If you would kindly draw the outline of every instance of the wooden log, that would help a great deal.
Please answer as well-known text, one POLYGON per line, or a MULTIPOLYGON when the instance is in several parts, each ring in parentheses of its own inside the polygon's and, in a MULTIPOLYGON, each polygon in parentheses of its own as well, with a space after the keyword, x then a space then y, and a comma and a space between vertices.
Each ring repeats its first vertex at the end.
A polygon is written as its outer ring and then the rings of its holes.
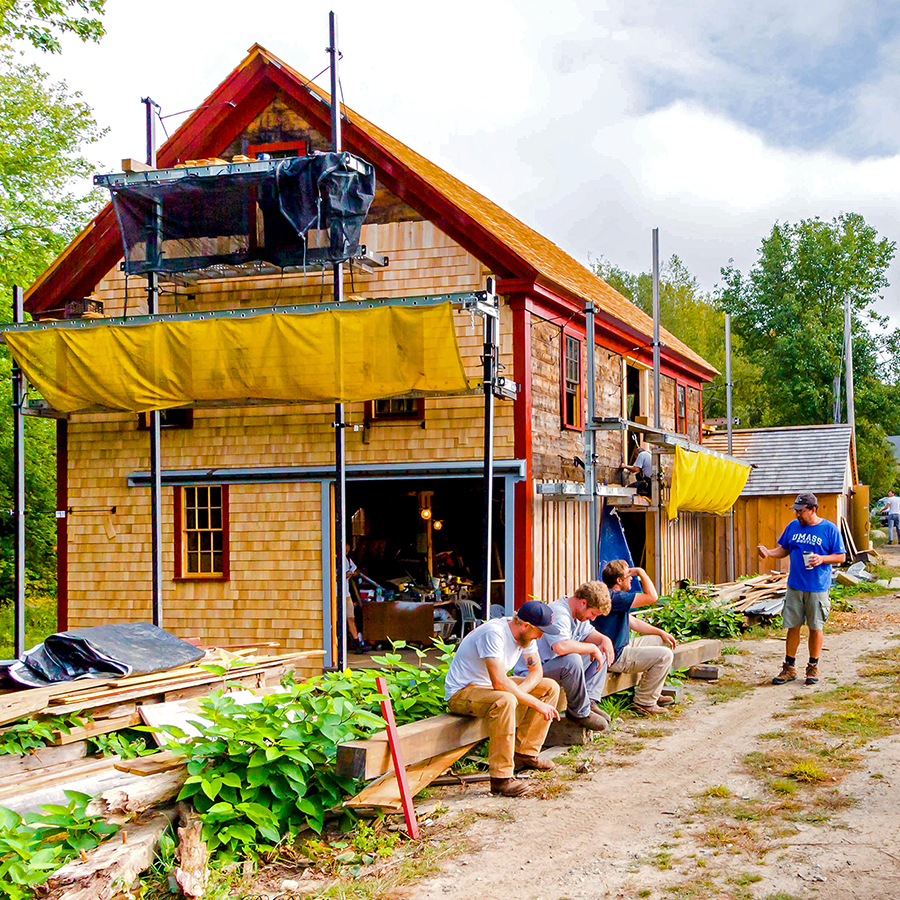
POLYGON ((186 756, 168 750, 164 750, 159 752, 139 758, 130 760, 122 760, 115 763, 115 769, 140 776, 148 776, 186 766, 187 760, 186 756))
MULTIPOLYGON (((396 773, 392 771, 375 780, 356 796, 344 802, 344 806, 355 808, 381 808, 400 811, 402 807, 399 784, 396 773)), ((459 759, 471 750, 477 744, 473 743, 446 752, 407 767, 406 771, 412 797, 416 795, 444 773, 459 759)))
POLYGON ((84 758, 87 754, 87 744, 85 740, 61 746, 50 746, 38 749, 26 754, 13 754, 0 756, 0 777, 4 777, 4 784, 7 778, 16 778, 22 775, 29 775, 56 767, 71 764, 84 758))
POLYGON ((563 716, 557 721, 552 721, 543 745, 549 747, 581 746, 587 742, 587 729, 563 716))
POLYGON ((720 672, 719 666, 699 665, 689 667, 687 673, 688 677, 701 680, 713 681, 718 679, 720 672))
POLYGON ((109 840, 101 844, 82 858, 76 858, 51 875, 44 884, 37 889, 38 895, 48 900, 110 900, 133 885, 139 874, 152 864, 160 837, 175 818, 175 809, 154 813, 146 824, 134 824, 125 826, 109 840))
POLYGON ((209 851, 202 837, 202 823, 198 814, 185 804, 178 805, 179 818, 178 835, 179 839, 178 850, 179 865, 175 870, 174 877, 186 898, 202 898, 205 893, 209 876, 208 865, 209 851))
POLYGON ((120 824, 132 819, 138 814, 147 810, 172 805, 187 778, 186 766, 148 776, 127 785, 109 790, 89 802, 85 810, 88 815, 99 816, 108 821, 120 824))
POLYGON ((143 723, 140 714, 136 711, 127 715, 114 718, 104 718, 84 726, 73 727, 69 733, 58 732, 57 740, 60 745, 64 745, 81 741, 99 735, 137 726, 143 723))
POLYGON ((61 767, 54 767, 52 772, 44 774, 36 773, 27 780, 17 779, 10 781, 4 780, 4 784, 0 788, 0 799, 22 794, 29 793, 91 776, 107 770, 113 770, 119 759, 118 755, 106 758, 89 760, 77 765, 68 765, 61 767))

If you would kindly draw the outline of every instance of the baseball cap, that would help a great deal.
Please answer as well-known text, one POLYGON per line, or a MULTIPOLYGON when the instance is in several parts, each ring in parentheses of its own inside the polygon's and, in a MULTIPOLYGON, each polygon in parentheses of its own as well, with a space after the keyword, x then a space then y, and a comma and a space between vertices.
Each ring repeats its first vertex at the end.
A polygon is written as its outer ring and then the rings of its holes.
POLYGON ((804 509, 818 508, 818 500, 814 493, 805 492, 798 495, 795 501, 790 507, 796 511, 804 509))
POLYGON ((545 635, 559 635, 559 627, 553 624, 553 613, 547 604, 533 599, 524 603, 516 612, 519 619, 540 629, 545 635))

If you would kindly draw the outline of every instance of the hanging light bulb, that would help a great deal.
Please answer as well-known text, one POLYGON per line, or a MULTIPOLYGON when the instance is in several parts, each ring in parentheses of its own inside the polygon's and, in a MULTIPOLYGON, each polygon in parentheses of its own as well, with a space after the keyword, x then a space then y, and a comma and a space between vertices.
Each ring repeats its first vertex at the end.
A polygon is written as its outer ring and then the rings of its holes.
POLYGON ((434 530, 441 530, 443 526, 443 524, 442 520, 436 520, 433 522, 433 526, 434 530))
POLYGON ((423 520, 428 520, 432 517, 432 512, 430 508, 424 508, 420 510, 420 515, 423 520))

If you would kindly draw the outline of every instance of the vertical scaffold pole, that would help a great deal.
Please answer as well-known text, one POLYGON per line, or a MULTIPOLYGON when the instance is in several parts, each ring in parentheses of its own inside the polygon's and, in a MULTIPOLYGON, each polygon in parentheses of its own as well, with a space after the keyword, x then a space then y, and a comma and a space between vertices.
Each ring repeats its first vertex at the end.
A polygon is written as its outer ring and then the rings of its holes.
POLYGON ((598 569, 599 548, 598 543, 599 539, 596 476, 596 425, 595 421, 596 409, 595 336, 595 319, 593 302, 585 306, 586 363, 587 393, 587 420, 584 427, 585 483, 589 506, 589 574, 591 580, 598 580, 600 576, 598 569))
MULTIPOLYGON (((334 577, 336 588, 336 607, 335 612, 336 650, 335 667, 339 670, 345 669, 347 661, 347 621, 345 605, 345 594, 349 588, 347 584, 346 505, 345 440, 345 412, 343 403, 336 403, 334 416, 335 448, 334 529, 335 533, 334 556, 334 577)), ((342 149, 341 122, 339 91, 339 60, 337 19, 334 12, 329 12, 330 43, 328 48, 330 66, 332 151, 339 154, 342 149)), ((343 267, 340 261, 333 264, 333 298, 335 303, 343 302, 343 267)), ((337 361, 339 367, 343 362, 339 351, 337 361)))
MULTIPOLYGON (((727 428, 727 451, 730 457, 733 451, 733 417, 732 394, 731 353, 731 319, 730 314, 725 314, 725 345, 726 367, 726 406, 727 428)), ((735 577, 734 524, 734 505, 729 509, 728 530, 727 577, 728 582, 733 582, 735 577)))
MULTIPOLYGON (((484 403, 484 455, 483 470, 484 484, 483 525, 484 555, 482 573, 483 590, 482 595, 482 614, 485 621, 490 617, 493 540, 493 492, 494 390, 497 374, 497 319, 491 315, 484 315, 483 330, 483 381, 484 403)), ((488 302, 496 304, 493 278, 489 278, 487 284, 488 302)))
MULTIPOLYGON (((12 371, 14 486, 15 547, 14 556, 14 657, 21 658, 25 649, 25 479, 24 417, 25 389, 25 378, 20 368, 14 364, 12 371)), ((17 286, 13 288, 13 321, 20 325, 24 320, 23 290, 17 286)))
MULTIPOLYGON (((148 412, 148 426, 150 441, 150 458, 152 581, 152 623, 158 627, 163 627, 162 537, 161 490, 161 419, 159 409, 148 412)), ((154 111, 158 107, 149 96, 141 99, 146 108, 146 164, 156 168, 155 124, 154 111)), ((157 204, 154 209, 153 220, 147 224, 152 233, 148 235, 148 254, 152 254, 155 263, 159 260, 161 212, 157 204)), ((148 315, 156 315, 159 311, 159 291, 158 272, 152 271, 147 274, 147 289, 148 315)))
MULTIPOLYGON (((659 300, 660 284, 659 261, 659 228, 654 228, 652 232, 652 287, 653 309, 653 382, 654 404, 654 429, 661 430, 660 370, 661 366, 660 351, 660 305, 659 300)), ((659 455, 655 454, 654 472, 657 501, 654 516, 654 580, 658 590, 665 591, 662 569, 662 488, 659 467, 659 455)))

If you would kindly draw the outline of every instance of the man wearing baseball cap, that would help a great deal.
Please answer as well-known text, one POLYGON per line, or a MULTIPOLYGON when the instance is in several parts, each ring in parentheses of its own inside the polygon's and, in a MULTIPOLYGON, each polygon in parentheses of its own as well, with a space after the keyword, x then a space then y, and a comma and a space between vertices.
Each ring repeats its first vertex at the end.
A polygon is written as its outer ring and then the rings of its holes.
POLYGON ((492 619, 475 628, 461 642, 450 665, 445 681, 445 698, 451 713, 488 718, 490 793, 511 797, 526 793, 527 785, 513 777, 517 769, 550 770, 554 763, 538 757, 551 721, 560 719, 557 707, 560 687, 556 682, 544 677, 536 641, 543 635, 558 635, 550 607, 538 601, 526 601, 513 617, 492 619), (511 677, 509 673, 521 658, 527 666, 527 676, 511 677))
POLYGON ((797 518, 787 526, 778 541, 778 546, 771 550, 762 545, 757 546, 762 559, 790 557, 788 584, 783 611, 783 623, 787 630, 785 660, 780 673, 771 682, 779 685, 797 679, 796 656, 800 642, 802 624, 807 623, 809 630, 808 642, 809 660, 806 670, 805 685, 818 684, 818 662, 824 639, 824 626, 830 611, 829 591, 831 584, 832 564, 842 564, 846 555, 840 532, 833 523, 818 516, 818 500, 814 494, 806 492, 799 494, 791 506, 797 518))

